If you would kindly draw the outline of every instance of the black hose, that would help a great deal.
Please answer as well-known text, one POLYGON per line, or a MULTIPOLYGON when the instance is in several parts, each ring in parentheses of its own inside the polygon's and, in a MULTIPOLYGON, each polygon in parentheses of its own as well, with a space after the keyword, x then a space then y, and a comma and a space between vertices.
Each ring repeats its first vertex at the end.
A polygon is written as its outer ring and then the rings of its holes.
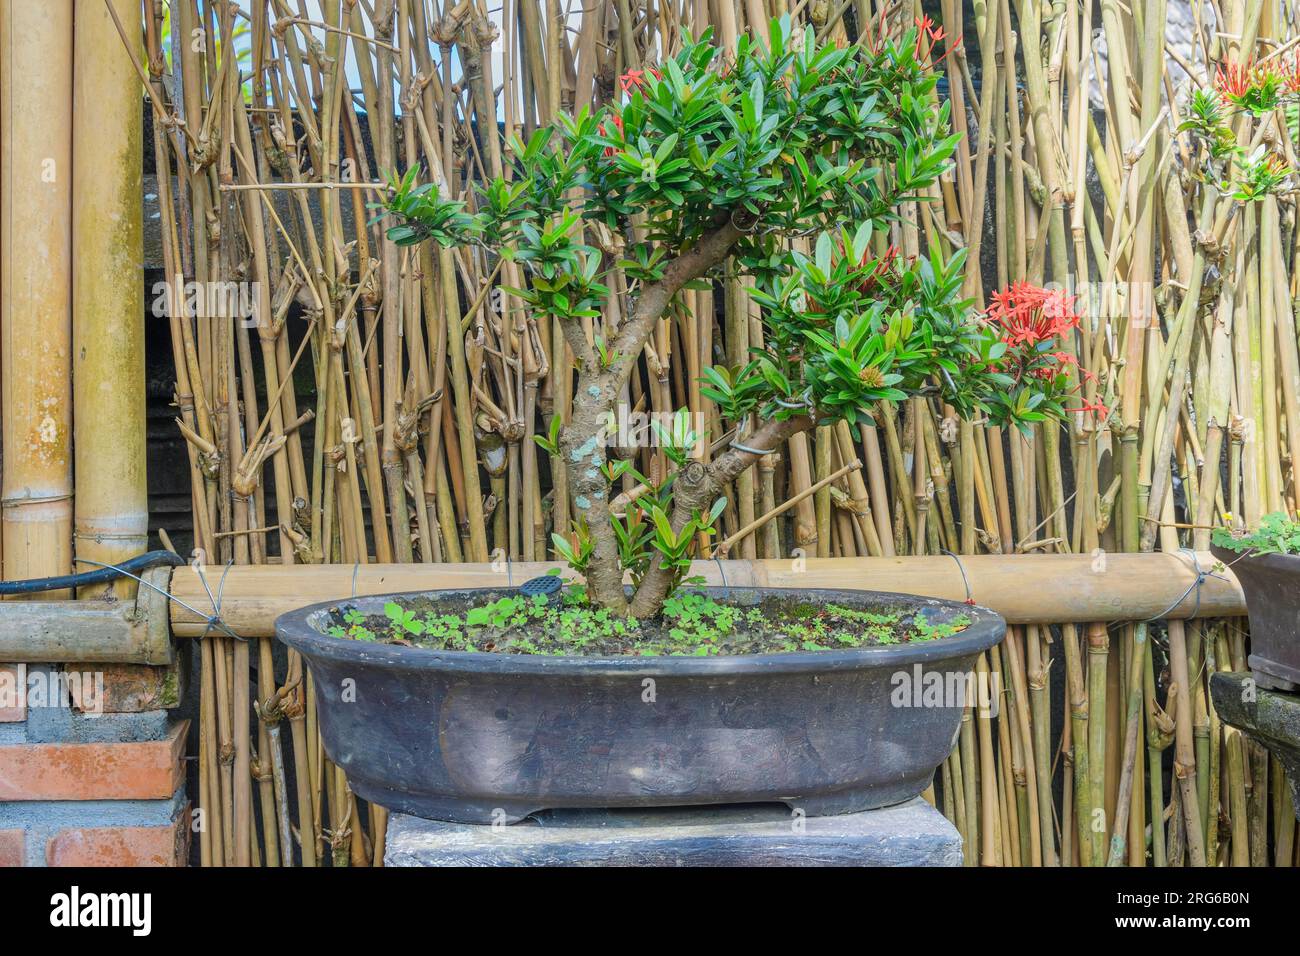
POLYGON ((188 563, 185 558, 173 551, 167 550, 155 550, 122 561, 112 568, 99 568, 93 571, 50 577, 11 581, 0 581, 0 596, 18 595, 76 588, 110 582, 125 576, 125 572, 137 574, 148 568, 161 565, 178 566, 188 563))

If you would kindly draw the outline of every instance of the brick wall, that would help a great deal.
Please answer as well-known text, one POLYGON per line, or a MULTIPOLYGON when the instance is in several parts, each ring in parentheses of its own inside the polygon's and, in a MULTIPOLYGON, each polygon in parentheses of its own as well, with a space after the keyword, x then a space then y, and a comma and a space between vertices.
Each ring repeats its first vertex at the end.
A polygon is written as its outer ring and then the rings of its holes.
MULTIPOLYGON (((176 716, 183 710, 194 715, 197 695, 186 696, 191 662, 183 656, 175 667, 159 668, 130 665, 90 665, 105 674, 103 716, 84 716, 67 702, 56 708, 7 707, 0 694, 0 866, 80 864, 109 865, 185 865, 191 840, 184 771, 178 764, 187 722, 176 716), (173 743, 178 757, 176 772, 160 770, 159 760, 173 743), (37 793, 38 780, 52 789, 37 793), (46 759, 52 763, 48 771, 38 768, 46 759)), ((183 555, 192 547, 188 461, 185 444, 174 426, 173 394, 175 377, 168 324, 146 321, 148 467, 150 527, 164 526, 183 555)), ((153 243, 146 252, 145 303, 152 302, 152 283, 163 278, 158 226, 148 218, 157 212, 156 184, 146 186, 146 230, 153 243)), ((13 680, 13 665, 0 664, 0 683, 13 680)), ((157 534, 151 534, 150 548, 164 547, 157 534)), ((145 103, 146 122, 152 122, 152 112, 145 103)), ((152 164, 152 149, 147 149, 146 164, 152 164)))
POLYGON ((0 692, 0 714, 0 866, 184 866, 188 853, 191 820, 185 795, 184 745, 188 721, 175 719, 166 708, 143 709, 146 702, 175 704, 140 692, 139 680, 130 681, 110 668, 85 664, 76 669, 79 675, 97 674, 106 682, 97 700, 103 713, 80 713, 70 694, 50 695, 43 692, 59 686, 57 668, 33 664, 25 669, 0 665, 0 691, 22 685, 28 692, 16 706, 0 692))

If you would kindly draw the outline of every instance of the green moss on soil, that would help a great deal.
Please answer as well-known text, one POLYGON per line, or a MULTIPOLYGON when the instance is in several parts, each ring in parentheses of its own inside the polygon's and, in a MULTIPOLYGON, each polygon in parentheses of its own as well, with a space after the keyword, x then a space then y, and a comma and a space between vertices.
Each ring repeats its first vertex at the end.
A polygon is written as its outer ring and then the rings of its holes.
POLYGON ((925 642, 950 636, 968 627, 970 619, 959 615, 946 622, 929 622, 919 605, 883 605, 867 611, 831 603, 797 602, 772 597, 750 606, 718 602, 698 592, 682 591, 668 599, 659 618, 647 621, 619 617, 588 603, 582 586, 569 585, 558 600, 509 593, 479 605, 461 606, 419 597, 386 604, 384 614, 366 614, 346 603, 331 610, 328 635, 360 641, 474 652, 603 657, 632 656, 719 656, 858 648, 925 642))

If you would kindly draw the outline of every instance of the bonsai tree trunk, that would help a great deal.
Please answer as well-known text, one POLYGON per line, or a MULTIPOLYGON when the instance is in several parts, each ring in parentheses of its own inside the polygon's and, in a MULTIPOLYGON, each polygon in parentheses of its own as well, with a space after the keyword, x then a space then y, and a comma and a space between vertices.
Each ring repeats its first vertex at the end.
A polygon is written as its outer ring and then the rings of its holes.
MULTIPOLYGON (((694 513, 706 511, 725 491, 727 485, 762 457, 758 452, 733 447, 709 464, 693 460, 687 463, 675 476, 673 488, 673 509, 671 520, 674 532, 679 532, 694 513)), ((656 557, 650 569, 643 578, 630 607, 630 615, 641 619, 658 613, 669 593, 673 577, 660 558, 656 557)), ((778 421, 772 419, 747 438, 747 447, 761 451, 775 451, 787 437, 813 427, 813 416, 804 414, 778 421)))
MULTIPOLYGON (((571 490, 576 520, 587 522, 594 547, 586 573, 589 600, 623 617, 630 612, 624 589, 618 542, 612 523, 608 480, 603 470, 607 460, 605 430, 624 387, 648 339, 673 297, 687 284, 723 261, 749 224, 723 212, 713 230, 664 266, 660 279, 644 285, 633 309, 608 348, 608 364, 602 366, 577 319, 563 319, 561 323, 567 341, 581 365, 570 421, 560 436, 560 447, 571 490)), ((666 594, 666 579, 657 603, 639 601, 635 613, 641 617, 656 614, 666 594)), ((675 505, 673 519, 679 530, 692 512, 675 505)), ((696 501, 706 496, 707 487, 694 492, 688 487, 687 495, 696 501)))

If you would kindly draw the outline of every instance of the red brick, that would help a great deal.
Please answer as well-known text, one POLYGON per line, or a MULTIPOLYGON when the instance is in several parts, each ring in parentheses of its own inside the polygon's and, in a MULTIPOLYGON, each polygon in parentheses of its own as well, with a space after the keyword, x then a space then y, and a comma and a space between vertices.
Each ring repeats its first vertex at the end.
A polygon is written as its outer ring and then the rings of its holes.
POLYGON ((75 828, 60 831, 48 840, 46 847, 46 861, 49 866, 133 867, 168 867, 185 865, 188 853, 189 813, 183 810, 171 825, 154 827, 75 828))
MULTIPOLYGON (((124 664, 101 664, 70 665, 78 670, 101 674, 103 679, 96 691, 103 693, 99 698, 90 702, 92 711, 97 708, 104 713, 133 713, 177 707, 180 703, 180 690, 182 679, 179 663, 169 666, 155 666, 124 664)), ((74 708, 80 711, 87 710, 86 703, 78 692, 82 685, 74 684, 71 689, 74 708)))
POLYGON ((20 867, 24 865, 25 857, 25 834, 23 830, 0 830, 0 868, 7 867, 20 867))
POLYGON ((17 666, 12 664, 0 664, 0 700, 12 693, 17 693, 17 706, 0 706, 0 723, 13 722, 20 722, 26 720, 25 688, 21 686, 17 666))
POLYGON ((0 802, 30 800, 154 799, 171 797, 184 780, 183 757, 187 721, 182 721, 161 741, 131 743, 0 745, 0 802))

